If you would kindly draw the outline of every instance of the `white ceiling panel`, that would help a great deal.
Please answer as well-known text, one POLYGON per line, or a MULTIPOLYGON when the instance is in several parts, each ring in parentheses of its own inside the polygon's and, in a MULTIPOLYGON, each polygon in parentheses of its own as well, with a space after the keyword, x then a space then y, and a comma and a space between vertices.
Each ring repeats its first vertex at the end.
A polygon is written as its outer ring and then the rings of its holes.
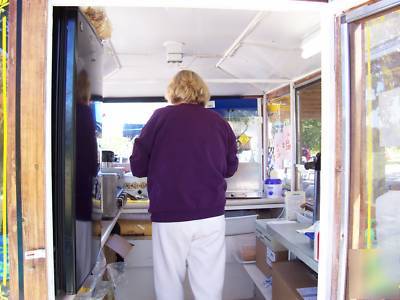
POLYGON ((220 96, 241 95, 262 95, 261 89, 257 89, 257 88, 249 84, 218 84, 210 83, 212 84, 208 84, 210 91, 211 95, 214 96, 220 96))
POLYGON ((185 53, 190 54, 199 54, 222 53, 229 45, 236 36, 247 24, 257 12, 246 11, 194 9, 140 8, 107 8, 107 14, 112 23, 113 29, 113 34, 111 39, 116 49, 118 54, 145 54, 164 53, 163 42, 171 40, 185 43, 185 53))
MULTIPOLYGON (((152 79, 169 79, 180 70, 182 66, 167 64, 164 56, 156 55, 147 56, 129 55, 124 55, 120 56, 119 55, 122 68, 116 72, 111 76, 107 77, 106 81, 111 81, 125 79, 138 79, 136 80, 145 79, 145 80, 152 79)), ((220 58, 194 57, 184 57, 183 65, 187 68, 199 73, 203 78, 231 78, 220 70, 214 67, 219 59, 220 58)))
POLYGON ((303 59, 301 56, 301 50, 281 51, 274 49, 266 50, 265 48, 248 45, 243 45, 235 54, 224 61, 223 68, 241 78, 271 78, 292 79, 317 69, 320 67, 320 55, 317 55, 308 59, 303 59))
POLYGON ((107 98, 108 97, 144 97, 163 96, 167 85, 167 83, 161 83, 157 82, 153 83, 149 82, 150 83, 141 83, 135 84, 128 81, 116 81, 110 82, 106 81, 103 85, 104 91, 103 97, 107 98))
POLYGON ((278 46, 287 47, 300 46, 301 41, 304 37, 306 35, 319 28, 320 18, 318 13, 290 12, 274 12, 268 14, 252 33, 248 37, 249 40, 266 41, 277 44, 278 46))
MULTIPOLYGON (((197 72, 205 79, 222 79, 229 78, 262 80, 269 79, 292 79, 320 67, 320 54, 306 60, 301 57, 301 42, 305 36, 316 30, 320 21, 319 13, 275 12, 266 12, 261 22, 241 40, 236 51, 221 64, 222 70, 216 68, 216 64, 257 14, 255 11, 173 8, 126 8, 114 7, 105 9, 113 27, 111 42, 121 67, 104 79, 103 91, 105 96, 121 97, 152 96, 162 96, 171 77, 181 68, 188 68, 197 72), (163 43, 170 40, 184 43, 184 55, 183 62, 180 66, 168 64, 166 60, 166 53, 163 43)), ((212 95, 236 95, 259 94, 262 90, 266 91, 283 84, 278 82, 274 84, 259 83, 255 86, 247 83, 214 83, 209 84, 212 95)))
MULTIPOLYGON (((168 82, 142 82, 138 83, 130 82, 108 82, 104 84, 105 92, 103 97, 115 97, 119 98, 128 97, 155 97, 164 96, 165 92, 168 82), (113 91, 110 95, 105 91, 113 91)), ((257 85, 253 86, 249 84, 220 84, 210 83, 208 86, 210 90, 210 94, 213 96, 247 95, 262 95, 262 88, 261 86, 257 88, 257 85)))

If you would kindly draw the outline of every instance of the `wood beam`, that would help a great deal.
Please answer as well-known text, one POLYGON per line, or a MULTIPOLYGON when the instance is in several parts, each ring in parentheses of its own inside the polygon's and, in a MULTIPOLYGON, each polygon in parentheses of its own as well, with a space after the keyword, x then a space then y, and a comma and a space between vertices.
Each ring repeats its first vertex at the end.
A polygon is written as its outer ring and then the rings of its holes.
POLYGON ((335 63, 336 67, 335 72, 336 84, 335 82, 336 96, 336 127, 335 131, 336 135, 335 140, 335 183, 334 214, 334 219, 335 225, 333 231, 333 235, 331 240, 334 246, 332 256, 332 266, 331 275, 332 285, 330 297, 332 299, 338 299, 338 294, 340 282, 339 276, 340 266, 341 225, 342 221, 342 200, 345 192, 342 178, 344 175, 344 158, 345 160, 344 151, 344 141, 342 136, 345 129, 343 122, 343 118, 344 112, 342 108, 343 106, 342 89, 342 71, 341 67, 342 63, 341 56, 341 40, 340 17, 335 17, 335 63))
POLYGON ((19 283, 19 272, 18 268, 19 264, 18 255, 18 227, 17 204, 17 193, 16 188, 17 184, 16 149, 16 87, 17 65, 17 45, 20 41, 17 41, 17 6, 19 1, 12 1, 9 5, 9 15, 8 52, 9 54, 7 63, 8 65, 8 87, 7 91, 8 97, 8 120, 7 124, 8 128, 8 145, 7 150, 8 154, 7 169, 7 206, 9 253, 10 287, 9 299, 19 299, 23 289, 20 290, 19 283))
POLYGON ((289 84, 284 86, 283 86, 276 89, 270 91, 266 93, 267 98, 270 100, 284 96, 289 95, 290 93, 290 88, 289 84))
POLYGON ((45 81, 46 69, 47 6, 47 0, 22 0, 20 1, 10 1, 9 66, 9 153, 8 170, 9 222, 11 282, 11 292, 10 299, 18 299, 18 264, 23 264, 23 283, 26 299, 47 299, 48 290, 46 257, 41 258, 17 260, 18 246, 17 239, 16 204, 19 196, 21 200, 22 226, 22 252, 24 256, 27 251, 45 249, 45 202, 46 198, 45 187, 45 119, 46 85, 45 81), (19 44, 16 38, 17 26, 17 10, 21 14, 20 35, 21 39, 19 44), (20 51, 20 56, 16 55, 20 51))

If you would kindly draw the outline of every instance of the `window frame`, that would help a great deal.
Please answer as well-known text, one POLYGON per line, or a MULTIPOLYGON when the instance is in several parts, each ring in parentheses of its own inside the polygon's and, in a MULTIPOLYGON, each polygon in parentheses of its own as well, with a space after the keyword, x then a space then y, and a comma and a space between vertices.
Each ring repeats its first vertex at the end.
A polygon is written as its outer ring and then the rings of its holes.
POLYGON ((343 119, 341 119, 343 172, 344 172, 342 196, 342 216, 341 233, 343 237, 340 247, 340 265, 339 275, 340 281, 346 286, 339 291, 346 299, 350 299, 350 289, 353 283, 349 275, 351 271, 352 259, 359 254, 358 250, 363 248, 365 225, 361 221, 369 212, 362 208, 359 199, 365 194, 366 180, 362 178, 365 174, 366 163, 360 153, 364 153, 363 138, 365 138, 365 75, 365 64, 359 63, 360 59, 355 60, 355 55, 364 58, 364 42, 362 33, 360 29, 361 24, 400 9, 400 0, 385 0, 349 11, 341 16, 340 31, 341 44, 340 51, 342 81, 340 85, 343 119))

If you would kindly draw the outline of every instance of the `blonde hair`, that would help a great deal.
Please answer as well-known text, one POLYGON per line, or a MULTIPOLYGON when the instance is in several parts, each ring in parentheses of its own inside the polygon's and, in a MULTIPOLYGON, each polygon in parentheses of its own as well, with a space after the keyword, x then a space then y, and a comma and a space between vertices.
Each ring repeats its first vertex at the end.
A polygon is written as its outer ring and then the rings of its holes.
POLYGON ((206 105, 210 98, 209 90, 207 86, 200 76, 196 73, 192 71, 188 70, 182 70, 175 75, 169 84, 166 93, 165 97, 169 103, 173 104, 184 103, 206 105))
POLYGON ((88 72, 87 74, 86 70, 81 70, 83 71, 80 71, 77 77, 76 86, 76 99, 78 103, 88 105, 90 100, 91 94, 91 85, 89 79, 88 72))

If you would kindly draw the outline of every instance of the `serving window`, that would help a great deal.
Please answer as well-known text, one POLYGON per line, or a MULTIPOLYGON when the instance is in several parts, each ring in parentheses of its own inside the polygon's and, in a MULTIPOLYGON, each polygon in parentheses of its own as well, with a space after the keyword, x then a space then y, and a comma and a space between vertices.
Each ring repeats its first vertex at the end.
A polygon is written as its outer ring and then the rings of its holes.
POLYGON ((310 203, 310 206, 313 206, 315 195, 315 169, 306 169, 304 164, 314 161, 319 153, 321 152, 321 80, 318 79, 309 83, 296 88, 295 92, 296 100, 296 168, 296 189, 305 191, 306 201, 310 203))
POLYGON ((96 131, 100 150, 110 150, 114 152, 120 163, 127 163, 132 152, 133 144, 135 138, 140 135, 141 130, 153 114, 155 110, 166 106, 169 103, 160 100, 160 102, 103 102, 95 102, 92 104, 94 107, 96 123, 96 131))

